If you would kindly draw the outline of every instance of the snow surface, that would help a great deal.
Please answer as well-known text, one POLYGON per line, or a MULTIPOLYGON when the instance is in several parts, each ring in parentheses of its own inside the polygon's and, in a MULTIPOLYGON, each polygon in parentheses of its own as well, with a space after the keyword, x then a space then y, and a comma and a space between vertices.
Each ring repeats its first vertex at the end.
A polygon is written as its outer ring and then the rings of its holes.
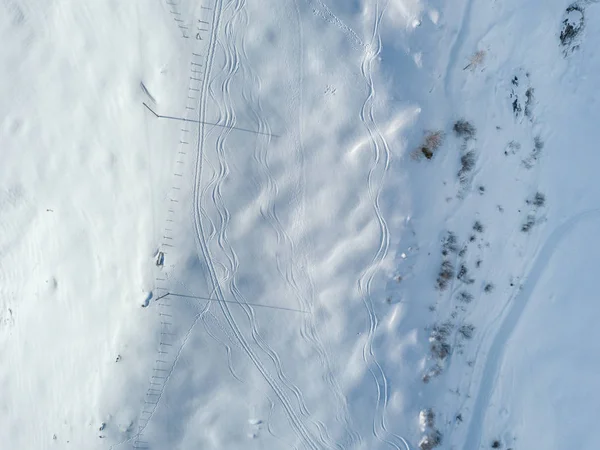
POLYGON ((595 271, 600 219, 600 184, 596 182, 598 126, 600 7, 595 1, 463 0, 261 0, 61 1, 5 0, 0 7, 0 60, 4 69, 0 83, 0 439, 5 449, 404 449, 559 448, 595 449, 593 422, 599 414, 594 382, 597 366, 595 271), (472 134, 459 136, 452 128, 459 119, 473 125, 472 134), (446 283, 436 281, 441 267, 453 269, 446 283), (431 160, 420 149, 437 139, 431 160))

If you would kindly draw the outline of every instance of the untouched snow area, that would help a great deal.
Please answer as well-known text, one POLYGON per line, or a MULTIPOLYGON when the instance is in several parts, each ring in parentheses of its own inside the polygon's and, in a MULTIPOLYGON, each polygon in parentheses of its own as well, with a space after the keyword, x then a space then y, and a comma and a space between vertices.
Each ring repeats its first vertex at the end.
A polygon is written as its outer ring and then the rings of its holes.
POLYGON ((596 449, 593 425, 600 412, 596 391, 598 341, 595 272, 600 246, 600 185, 597 181, 600 72, 600 5, 594 1, 464 0, 250 0, 62 1, 4 0, 0 5, 2 79, 0 83, 0 444, 1 449, 466 449, 596 449))

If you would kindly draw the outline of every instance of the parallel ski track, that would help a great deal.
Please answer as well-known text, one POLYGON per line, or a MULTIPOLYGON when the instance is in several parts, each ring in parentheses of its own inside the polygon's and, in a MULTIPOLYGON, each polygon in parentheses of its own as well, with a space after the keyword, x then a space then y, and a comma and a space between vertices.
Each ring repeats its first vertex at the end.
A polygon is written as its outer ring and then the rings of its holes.
MULTIPOLYGON (((224 295, 218 279, 207 242, 204 227, 200 193, 205 143, 205 124, 206 110, 211 71, 213 64, 217 37, 220 30, 223 7, 222 0, 216 0, 213 10, 213 27, 211 31, 208 51, 206 57, 205 74, 202 84, 199 109, 199 117, 198 142, 195 174, 194 175, 194 213, 193 217, 197 240, 198 249, 206 263, 211 281, 214 287, 216 297, 224 301, 224 295)), ((247 341, 237 324, 226 302, 219 302, 222 311, 237 340, 260 373, 276 394, 290 420, 290 424, 300 439, 308 448, 315 449, 322 448, 321 443, 316 441, 297 414, 283 390, 273 378, 247 341)), ((217 151, 220 158, 223 151, 223 140, 230 131, 222 131, 217 140, 217 151)), ((227 110, 225 120, 226 125, 231 125, 234 120, 232 112, 227 110)), ((212 198, 216 205, 217 193, 219 193, 219 188, 214 188, 212 198)), ((223 87, 224 99, 228 96, 228 85, 224 82, 223 87)), ((223 245, 223 230, 218 237, 219 246, 223 245)), ((222 225, 227 216, 221 209, 220 213, 222 225)), ((226 53, 226 57, 232 62, 232 55, 226 53)), ((230 69, 236 66, 230 62, 230 69)), ((238 1, 235 8, 239 8, 240 2, 238 1)), ((227 169, 221 167, 220 173, 227 169)))
MULTIPOLYGON (((251 325, 252 335, 255 344, 270 358, 276 369, 277 376, 284 387, 292 392, 299 406, 299 410, 304 419, 311 422, 319 431, 322 445, 332 448, 331 440, 327 433, 327 427, 322 423, 312 419, 307 407, 301 390, 288 379, 283 370, 283 366, 278 355, 260 335, 253 309, 248 306, 244 310, 251 325)), ((247 22, 247 17, 245 13, 245 0, 237 0, 236 9, 232 18, 225 26, 227 54, 231 56, 232 66, 235 71, 230 72, 224 83, 223 92, 227 94, 225 98, 227 106, 225 108, 229 116, 235 118, 232 105, 229 96, 229 86, 234 72, 241 70, 243 75, 247 75, 249 71, 248 59, 244 47, 243 36, 239 45, 242 49, 241 54, 236 43, 234 31, 244 27, 247 22)), ((228 212, 224 211, 223 233, 219 245, 228 255, 232 276, 228 281, 229 292, 231 296, 241 303, 246 303, 236 284, 236 274, 239 266, 239 262, 234 250, 230 246, 227 240, 226 230, 229 218, 228 212)), ((253 114, 259 118, 258 127, 262 130, 266 123, 258 111, 253 110, 253 114)), ((251 95, 244 91, 248 90, 243 88, 243 96, 248 100, 252 101, 251 95)), ((225 152, 219 152, 222 163, 226 164, 225 152)), ((221 202, 220 192, 217 199, 220 209, 225 209, 221 202)), ((277 217, 273 214, 275 222, 279 223, 277 217)), ((244 83, 242 87, 247 88, 248 83, 244 83)), ((272 184, 276 192, 276 185, 272 184)), ((251 107, 255 103, 249 103, 251 107)), ((283 233, 283 237, 288 236, 283 233)))
POLYGON ((403 438, 389 431, 386 424, 386 414, 388 399, 388 382, 382 367, 377 360, 373 348, 373 343, 378 325, 378 320, 371 296, 371 283, 388 251, 390 243, 390 234, 385 220, 381 212, 379 204, 379 198, 390 163, 390 152, 387 142, 378 128, 374 118, 374 106, 376 95, 372 74, 372 64, 381 51, 381 39, 379 33, 380 24, 386 7, 381 9, 377 1, 371 40, 365 53, 361 67, 361 72, 368 86, 369 92, 360 113, 360 118, 367 130, 374 154, 374 161, 368 175, 368 189, 380 231, 380 239, 379 246, 369 266, 363 273, 358 282, 358 288, 368 313, 369 321, 368 336, 363 349, 363 358, 376 384, 377 396, 372 432, 379 441, 399 450, 401 444, 406 450, 409 446, 403 438))
MULTIPOLYGON (((298 258, 295 244, 286 231, 278 217, 272 200, 277 197, 279 190, 276 182, 271 173, 268 161, 268 146, 270 139, 258 139, 253 155, 264 181, 264 185, 267 189, 266 204, 261 207, 261 215, 271 226, 276 234, 278 246, 284 250, 276 255, 278 272, 290 287, 303 310, 311 311, 314 303, 314 289, 312 281, 307 273, 302 274, 297 262, 298 258), (307 287, 300 289, 297 279, 301 279, 307 287)), ((360 441, 360 437, 352 428, 346 400, 331 368, 331 363, 324 346, 318 335, 315 323, 312 315, 304 315, 300 330, 301 337, 307 341, 311 347, 317 354, 324 371, 323 378, 337 402, 338 412, 335 419, 341 422, 350 438, 351 448, 360 441)), ((249 83, 244 83, 242 90, 242 95, 246 103, 251 106, 257 105, 257 110, 252 107, 252 114, 257 124, 257 129, 267 134, 271 131, 268 122, 263 119, 263 112, 260 100, 254 89, 248 89, 249 83)), ((250 79, 260 92, 261 80, 252 69, 247 56, 245 39, 242 35, 241 45, 240 64, 244 79, 250 79)), ((248 19, 246 10, 242 9, 241 20, 247 23, 248 19)), ((301 73, 303 68, 299 67, 297 72, 301 73)))
MULTIPOLYGON (((219 176, 212 193, 212 200, 219 213, 221 226, 217 241, 220 249, 227 257, 229 264, 229 272, 233 275, 228 278, 229 294, 243 305, 245 301, 235 284, 235 275, 239 267, 237 255, 229 243, 227 236, 227 229, 230 219, 230 215, 222 200, 221 189, 221 183, 229 173, 226 156, 225 140, 229 132, 225 131, 218 137, 217 152, 219 159, 219 176)), ((222 85, 222 90, 224 98, 225 123, 235 124, 235 116, 230 94, 230 83, 240 67, 240 55, 236 48, 234 31, 240 27, 236 22, 244 5, 243 1, 237 0, 235 6, 232 17, 225 25, 224 30, 226 41, 224 48, 226 57, 225 66, 226 75, 222 85)), ((260 349, 268 355, 275 367, 278 378, 282 385, 293 393, 299 406, 300 414, 307 420, 311 420, 310 416, 300 389, 288 380, 283 371, 282 365, 277 353, 270 348, 267 343, 260 335, 254 313, 249 311, 250 307, 246 306, 245 311, 250 322, 253 341, 260 349)), ((326 428, 322 423, 312 421, 319 431, 326 428)), ((321 444, 325 445, 327 438, 321 431, 321 444)))

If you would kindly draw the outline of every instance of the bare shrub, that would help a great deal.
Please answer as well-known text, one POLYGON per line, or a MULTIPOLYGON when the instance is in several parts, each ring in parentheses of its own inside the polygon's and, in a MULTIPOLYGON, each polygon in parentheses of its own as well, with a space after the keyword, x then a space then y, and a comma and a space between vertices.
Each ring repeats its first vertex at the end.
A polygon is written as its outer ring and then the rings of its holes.
POLYGON ((545 194, 541 193, 542 192, 537 192, 534 196, 533 202, 532 202, 534 206, 538 207, 542 207, 545 205, 546 199, 545 194))
POLYGON ((451 352, 452 348, 447 341, 453 327, 452 323, 446 322, 442 324, 434 326, 429 339, 431 344, 430 346, 430 350, 433 357, 439 360, 445 360, 451 352))
POLYGON ((535 224, 535 217, 531 214, 527 216, 526 222, 522 225, 521 230, 521 231, 526 233, 530 231, 532 231, 531 230, 535 224))
POLYGON ((425 145, 423 145, 433 151, 437 150, 443 143, 445 135, 443 131, 439 130, 435 131, 430 131, 426 132, 425 141, 424 139, 425 145))
POLYGON ((482 223, 478 220, 473 224, 473 230, 479 233, 483 233, 484 231, 484 227, 482 223))
POLYGON ((437 430, 433 430, 422 438, 419 444, 419 450, 432 450, 441 445, 442 441, 442 433, 437 430))
POLYGON ((423 143, 419 147, 418 149, 412 152, 413 159, 420 160, 423 156, 428 160, 432 159, 435 153, 442 145, 445 137, 445 133, 441 130, 434 131, 426 131, 423 143))
POLYGON ((544 143, 539 135, 534 138, 534 148, 528 157, 522 161, 523 166, 528 169, 531 169, 539 158, 544 147, 544 143))
POLYGON ((476 129, 470 122, 461 119, 461 120, 456 121, 453 127, 453 130, 457 136, 462 138, 466 140, 475 139, 476 129))
POLYGON ((585 20, 584 11, 583 7, 575 3, 568 6, 565 12, 565 17, 562 23, 562 29, 560 33, 560 44, 564 47, 563 52, 565 56, 579 47, 577 42, 577 38, 583 29, 585 20))
POLYGON ((534 149, 539 152, 544 148, 544 143, 541 138, 540 136, 535 136, 534 139, 534 149))
POLYGON ((432 379, 438 376, 442 373, 442 367, 438 364, 436 364, 436 365, 429 369, 422 377, 422 381, 427 384, 432 379))
POLYGON ((458 331, 465 339, 472 339, 475 328, 473 325, 469 324, 465 324, 460 327, 458 331))
POLYGON ((479 50, 476 52, 471 56, 469 64, 462 69, 464 70, 469 69, 474 70, 482 64, 483 64, 486 54, 487 53, 483 50, 479 50))
POLYGON ((433 410, 434 409, 428 408, 427 409, 421 410, 419 416, 420 423, 421 425, 422 431, 426 431, 426 429, 435 427, 435 414, 433 410))
POLYGON ((458 176, 459 180, 464 184, 468 181, 468 176, 475 166, 476 160, 476 156, 475 151, 471 150, 461 156, 460 162, 462 167, 459 169, 458 176))
POLYGON ((453 328, 453 324, 447 321, 441 324, 436 324, 433 326, 431 335, 430 339, 439 340, 445 340, 450 334, 453 328))
POLYGON ((454 277, 454 273, 455 273, 453 264, 449 260, 444 260, 441 265, 436 282, 436 286, 438 290, 442 291, 447 289, 450 283, 450 280, 454 277))
POLYGON ((493 291, 495 287, 493 283, 486 283, 486 285, 484 287, 484 292, 489 293, 493 292, 493 291))
POLYGON ((461 264, 457 275, 457 279, 467 284, 471 284, 475 281, 469 277, 468 274, 468 269, 465 264, 461 264))
POLYGON ((448 231, 446 235, 442 240, 442 256, 446 256, 451 253, 456 253, 458 250, 457 240, 458 241, 456 234, 450 231, 448 231))
POLYGON ((461 291, 458 295, 459 302, 460 301, 464 303, 470 303, 474 298, 472 294, 466 291, 461 291))
POLYGON ((526 98, 525 104, 524 113, 526 117, 531 118, 532 114, 532 106, 534 99, 534 90, 531 86, 526 90, 525 94, 526 98))
POLYGON ((513 154, 513 155, 517 153, 521 148, 521 144, 513 140, 508 143, 505 151, 504 152, 505 155, 513 154))

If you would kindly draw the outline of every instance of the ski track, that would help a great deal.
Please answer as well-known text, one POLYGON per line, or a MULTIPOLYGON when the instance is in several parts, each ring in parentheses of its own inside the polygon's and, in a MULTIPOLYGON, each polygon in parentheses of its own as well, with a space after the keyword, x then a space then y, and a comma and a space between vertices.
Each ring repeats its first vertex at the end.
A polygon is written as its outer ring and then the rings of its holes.
POLYGON ((269 413, 266 421, 266 425, 268 433, 275 439, 294 450, 298 450, 298 446, 286 442, 281 438, 276 435, 272 429, 271 425, 271 421, 275 406, 275 402, 272 401, 270 397, 267 396, 267 401, 268 399, 270 407, 269 409, 269 413))
MULTIPOLYGON (((224 300, 224 295, 218 279, 207 242, 203 224, 203 217, 199 189, 201 185, 201 181, 206 132, 204 124, 206 113, 206 108, 210 74, 212 69, 217 38, 221 25, 220 25, 223 7, 222 0, 215 0, 213 12, 213 27, 210 38, 208 51, 206 57, 206 71, 202 86, 199 113, 199 122, 197 155, 194 179, 194 211, 193 218, 196 234, 198 249, 206 263, 211 281, 214 287, 216 296, 219 300, 224 300)), ((282 389, 272 377, 243 335, 231 313, 228 304, 222 301, 218 303, 236 338, 250 359, 277 396, 285 411, 295 432, 308 448, 316 449, 320 448, 315 439, 298 416, 282 389)), ((220 158, 223 151, 223 138, 228 132, 223 130, 217 140, 217 151, 220 158)), ((226 102, 228 95, 228 85, 223 83, 223 95, 226 102)), ((220 192, 218 187, 213 190, 212 198, 214 203, 217 198, 215 191, 220 192)), ((230 54, 226 50, 226 58, 233 58, 230 54)), ((218 240, 220 247, 223 242, 220 235, 218 240)), ((225 119, 231 122, 231 116, 225 119)), ((239 1, 235 6, 239 8, 239 1)), ((222 216, 222 210, 218 213, 222 216)))
MULTIPOLYGON (((239 262, 236 253, 230 245, 227 238, 227 229, 230 219, 230 215, 222 200, 221 189, 221 182, 228 174, 225 146, 225 142, 228 132, 223 132, 219 137, 217 148, 222 174, 218 179, 213 192, 213 201, 219 212, 221 219, 221 230, 218 241, 219 247, 225 254, 228 260, 231 276, 228 280, 229 294, 241 304, 247 303, 236 286, 235 276, 239 267, 239 262)), ((225 65, 227 74, 222 84, 222 89, 225 106, 225 120, 232 125, 235 123, 235 115, 230 93, 230 83, 240 67, 240 55, 235 44, 235 30, 239 31, 240 25, 236 23, 244 4, 243 0, 237 0, 231 19, 225 24, 224 29, 226 43, 223 47, 226 51, 226 58, 225 65)), ((245 309, 251 325, 253 341, 271 360, 275 366, 278 379, 282 385, 293 393, 298 404, 300 413, 305 419, 311 421, 320 432, 320 440, 322 445, 331 446, 326 442, 330 439, 324 431, 325 427, 322 423, 312 420, 300 389, 296 386, 285 376, 280 358, 277 354, 260 335, 254 313, 248 305, 245 309)))
POLYGON ((600 218, 600 209, 591 209, 574 215, 557 227, 547 239, 537 254, 527 276, 526 281, 521 289, 507 305, 508 310, 497 331, 487 354, 484 368, 482 373, 481 380, 471 414, 471 418, 465 441, 465 448, 479 449, 481 445, 482 428, 485 418, 486 410, 498 377, 499 366, 504 356, 506 344, 516 327, 539 280, 543 274, 556 250, 563 240, 568 237, 575 227, 583 221, 600 218))
POLYGON ((358 282, 358 288, 369 317, 369 325, 368 336, 363 349, 363 359, 376 384, 377 396, 372 430, 374 435, 379 441, 399 450, 401 446, 390 439, 401 442, 404 448, 408 448, 405 440, 401 437, 388 431, 385 419, 388 399, 388 382, 382 367, 377 360, 373 348, 373 343, 378 325, 378 320, 371 297, 371 283, 388 251, 390 236, 388 228, 379 206, 379 198, 390 162, 390 153, 387 142, 378 128, 374 116, 374 106, 376 95, 372 74, 372 65, 381 50, 381 40, 379 34, 379 27, 386 7, 381 9, 377 1, 371 41, 366 51, 361 66, 361 71, 369 91, 360 113, 360 118, 368 132, 372 148, 374 152, 374 161, 369 171, 367 182, 369 194, 380 230, 380 239, 379 246, 369 266, 362 274, 358 282))
POLYGON ((450 96, 450 88, 453 75, 456 71, 455 68, 458 63, 457 59, 457 55, 460 49, 462 48, 470 19, 473 2, 473 0, 466 0, 466 4, 464 8, 463 16, 459 28, 458 32, 454 40, 451 48, 444 78, 444 89, 447 96, 450 96))
MULTIPOLYGON (((234 367, 233 369, 232 352, 231 347, 222 340, 211 331, 210 324, 206 321, 210 317, 214 320, 220 330, 230 339, 232 338, 225 332, 223 327, 219 324, 218 320, 212 313, 208 312, 202 319, 205 329, 208 335, 216 342, 221 345, 225 348, 227 354, 228 364, 228 368, 232 376, 238 381, 244 385, 244 381, 235 373, 234 367)), ((235 345, 237 345, 239 349, 243 350, 234 340, 235 345)))
MULTIPOLYGON (((283 247, 283 252, 276 255, 277 268, 280 275, 292 290, 302 309, 311 311, 314 303, 314 288, 309 276, 305 274, 301 277, 297 275, 300 271, 297 264, 296 245, 285 230, 277 215, 274 206, 273 199, 277 197, 279 190, 276 182, 272 176, 268 162, 267 152, 270 139, 266 142, 260 142, 264 139, 259 139, 255 146, 253 157, 258 166, 268 193, 264 203, 261 207, 261 215, 270 225, 275 232, 279 249, 283 247), (301 290, 296 278, 302 278, 310 288, 301 290)), ((313 317, 311 314, 303 316, 300 331, 301 337, 307 341, 311 347, 317 354, 325 373, 323 378, 337 402, 338 406, 337 420, 342 423, 349 436, 352 444, 360 441, 360 436, 352 430, 349 413, 344 395, 331 369, 331 363, 324 346, 318 336, 313 317)), ((258 125, 258 130, 262 132, 271 132, 268 124, 263 118, 263 112, 259 97, 255 94, 254 90, 247 89, 248 83, 243 83, 242 97, 250 106, 257 105, 258 110, 252 108, 251 112, 258 125)), ((251 79, 260 92, 261 81, 251 68, 245 49, 245 41, 242 34, 240 59, 244 79, 251 79)), ((242 20, 247 23, 248 19, 245 9, 242 9, 242 20)))

